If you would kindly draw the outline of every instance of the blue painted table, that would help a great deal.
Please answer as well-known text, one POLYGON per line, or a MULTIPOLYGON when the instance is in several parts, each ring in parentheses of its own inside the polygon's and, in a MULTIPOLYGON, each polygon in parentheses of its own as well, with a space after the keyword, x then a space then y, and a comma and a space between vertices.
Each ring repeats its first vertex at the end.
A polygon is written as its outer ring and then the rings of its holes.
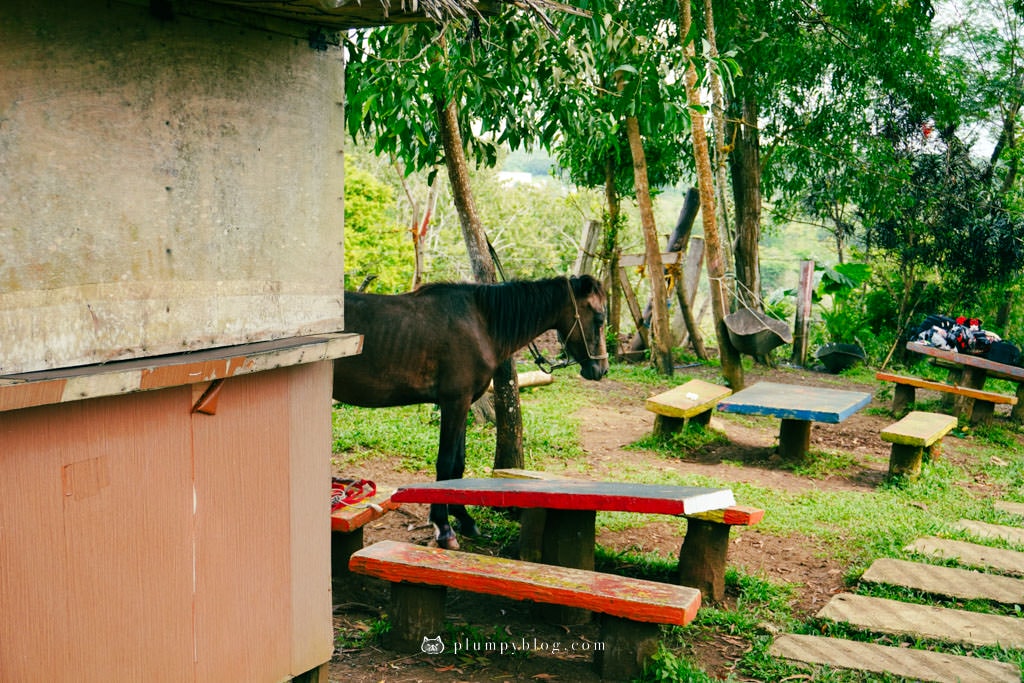
POLYGON ((781 418, 778 453, 785 460, 797 461, 803 459, 809 448, 811 422, 839 423, 870 403, 872 397, 871 393, 801 385, 795 385, 767 382, 759 382, 718 402, 717 409, 722 412, 769 416, 781 418))

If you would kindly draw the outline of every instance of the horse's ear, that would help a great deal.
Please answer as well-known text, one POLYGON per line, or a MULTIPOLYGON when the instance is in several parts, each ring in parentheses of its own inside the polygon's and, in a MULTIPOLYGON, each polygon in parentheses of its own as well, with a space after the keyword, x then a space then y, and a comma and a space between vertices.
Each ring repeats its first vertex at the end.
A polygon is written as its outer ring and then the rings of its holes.
POLYGON ((580 276, 572 276, 571 281, 574 289, 578 296, 585 297, 596 292, 600 292, 601 288, 599 281, 590 275, 585 274, 580 276))

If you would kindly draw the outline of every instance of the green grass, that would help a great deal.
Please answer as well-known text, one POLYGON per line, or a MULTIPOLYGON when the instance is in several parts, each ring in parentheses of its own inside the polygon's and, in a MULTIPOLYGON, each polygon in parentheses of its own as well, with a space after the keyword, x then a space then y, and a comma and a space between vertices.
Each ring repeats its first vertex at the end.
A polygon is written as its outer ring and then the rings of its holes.
MULTIPOLYGON (((990 427, 961 427, 946 438, 946 448, 971 454, 957 467, 949 457, 926 463, 919 481, 853 491, 813 487, 803 492, 786 492, 742 481, 680 475, 671 468, 653 468, 625 458, 617 465, 620 480, 731 488, 739 501, 768 511, 758 528, 761 533, 801 539, 823 557, 842 564, 849 590, 906 601, 936 604, 937 598, 894 587, 861 585, 856 581, 874 559, 885 557, 935 562, 903 550, 910 542, 924 535, 968 539, 950 529, 961 517, 998 524, 1019 523, 1019 519, 996 510, 972 483, 982 482, 1008 500, 1024 501, 1024 436, 1020 427, 1000 421, 990 427)), ((746 643, 733 680, 837 682, 897 681, 891 677, 795 666, 769 656, 768 649, 777 632, 813 633, 977 656, 1024 665, 1024 651, 989 648, 972 649, 864 632, 829 622, 794 618, 791 607, 795 587, 729 569, 726 577, 727 593, 735 599, 735 606, 705 605, 688 628, 664 628, 661 647, 642 681, 710 681, 694 664, 692 647, 703 640, 726 635, 746 643)), ((589 467, 581 447, 579 411, 589 405, 634 403, 690 378, 682 373, 667 379, 647 367, 613 364, 608 378, 615 384, 596 391, 568 371, 557 377, 555 385, 522 391, 526 467, 551 471, 586 472, 589 467)), ((334 410, 334 456, 340 463, 356 465, 366 458, 397 457, 406 471, 434 472, 439 415, 433 406, 370 410, 340 406, 334 410)), ((715 430, 689 427, 670 438, 645 437, 629 448, 655 453, 666 460, 688 457, 721 443, 725 437, 715 430)), ((600 570, 663 580, 673 574, 676 558, 637 552, 613 553, 599 548, 596 564, 600 570)), ((478 508, 475 513, 487 538, 475 541, 501 553, 514 552, 519 523, 499 512, 478 508)), ((467 432, 467 475, 484 476, 493 462, 494 426, 470 421, 467 432)), ((858 465, 849 453, 816 451, 791 474, 811 481, 858 465)), ((598 513, 598 526, 614 531, 643 527, 650 516, 627 513, 598 513)), ((976 603, 950 603, 960 608, 1020 616, 1020 607, 976 603)), ((870 369, 854 369, 836 378, 836 382, 874 382, 870 369)), ((747 427, 775 431, 776 421, 728 416, 747 427)), ((980 541, 995 547, 1024 550, 1000 540, 980 541)), ((734 473, 744 465, 722 461, 723 472, 734 473)), ((371 637, 362 632, 342 637, 352 642, 371 637)), ((917 404, 919 408, 943 411, 936 402, 917 404)), ((889 386, 876 382, 882 402, 889 386)), ((368 630, 378 633, 386 624, 371 624, 368 630)), ((680 535, 686 522, 679 520, 680 535)))

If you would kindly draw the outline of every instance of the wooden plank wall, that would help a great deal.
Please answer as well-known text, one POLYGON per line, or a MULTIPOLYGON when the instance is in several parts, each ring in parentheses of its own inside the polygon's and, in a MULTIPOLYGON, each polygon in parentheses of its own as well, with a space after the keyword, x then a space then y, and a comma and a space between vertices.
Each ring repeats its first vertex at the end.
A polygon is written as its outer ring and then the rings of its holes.
POLYGON ((0 629, 0 681, 72 680, 82 683, 136 680, 156 681, 281 681, 328 661, 332 651, 329 527, 331 362, 323 361, 224 379, 213 415, 191 412, 204 384, 0 412, 0 629))

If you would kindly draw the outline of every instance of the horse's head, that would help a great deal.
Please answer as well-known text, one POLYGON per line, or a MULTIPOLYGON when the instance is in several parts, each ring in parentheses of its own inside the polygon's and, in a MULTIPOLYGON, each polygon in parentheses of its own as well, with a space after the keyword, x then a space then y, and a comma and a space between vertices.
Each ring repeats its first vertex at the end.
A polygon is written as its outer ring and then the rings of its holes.
POLYGON ((569 309, 563 317, 563 323, 559 328, 559 334, 568 352, 581 366, 581 374, 585 379, 600 380, 607 372, 609 367, 605 336, 606 306, 606 295, 599 281, 588 275, 569 278, 569 309))

